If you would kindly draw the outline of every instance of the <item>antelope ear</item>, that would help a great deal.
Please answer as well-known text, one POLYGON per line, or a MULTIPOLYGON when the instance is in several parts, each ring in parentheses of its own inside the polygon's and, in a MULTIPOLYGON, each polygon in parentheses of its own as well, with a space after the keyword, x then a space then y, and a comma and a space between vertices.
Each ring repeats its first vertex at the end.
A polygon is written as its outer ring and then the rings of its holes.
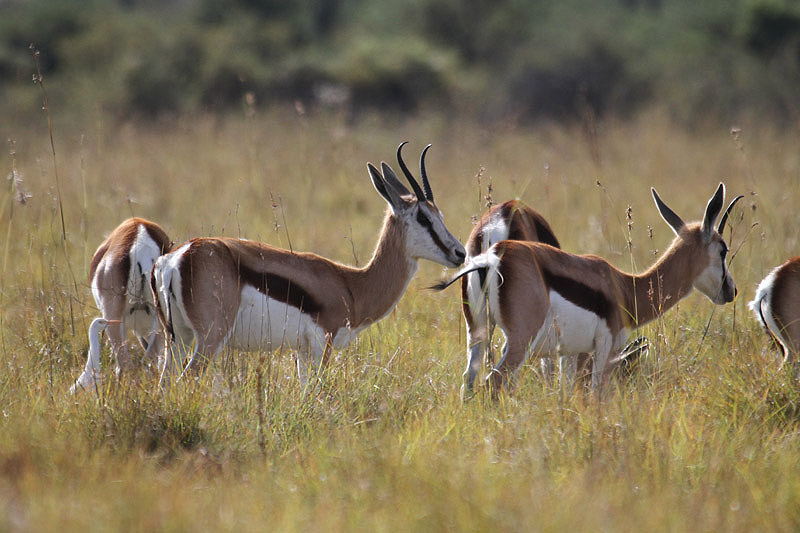
POLYGON ((378 169, 370 163, 367 163, 368 171, 373 185, 376 190, 384 199, 389 205, 393 212, 397 212, 402 203, 402 201, 399 195, 394 188, 389 185, 384 177, 378 169))
POLYGON ((708 202, 705 213, 702 225, 702 234, 705 242, 710 242, 712 234, 715 232, 715 222, 723 207, 723 202, 725 194, 725 187, 723 183, 720 183, 716 191, 708 202))
POLYGON ((658 210, 661 216, 673 230, 676 235, 678 235, 680 231, 685 225, 682 219, 670 208, 662 201, 655 189, 651 187, 651 192, 658 210))
POLYGON ((400 195, 410 195, 412 194, 405 185, 401 182, 392 168, 386 163, 382 163, 382 167, 383 175, 388 186, 394 189, 400 195))

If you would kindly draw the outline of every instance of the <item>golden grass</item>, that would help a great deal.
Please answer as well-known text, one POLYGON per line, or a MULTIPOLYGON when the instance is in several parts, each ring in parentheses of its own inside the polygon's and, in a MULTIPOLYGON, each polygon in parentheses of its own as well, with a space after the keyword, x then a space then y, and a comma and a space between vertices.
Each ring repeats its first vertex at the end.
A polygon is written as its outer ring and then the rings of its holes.
MULTIPOLYGON (((188 117, 157 125, 128 124, 117 127, 99 120, 82 127, 53 122, 68 243, 64 254, 47 131, 37 116, 26 130, 1 132, 15 140, 15 164, 30 200, 17 205, 11 183, 0 198, 0 257, 4 257, 0 286, 0 530, 311 530, 488 530, 793 530, 800 526, 799 396, 796 385, 781 373, 745 303, 767 270, 798 251, 797 189, 800 163, 795 136, 752 125, 732 137, 727 127, 692 133, 678 130, 657 111, 628 123, 602 123, 592 139, 579 128, 484 127, 467 121, 371 116, 352 126, 337 116, 302 116, 277 109, 248 118, 188 117), (362 265, 371 254, 385 205, 369 183, 365 161, 394 163, 395 146, 408 138, 407 158, 431 141, 428 166, 435 195, 451 230, 464 241, 471 228, 470 217, 481 213, 489 179, 495 201, 519 196, 547 216, 566 250, 601 254, 622 269, 643 269, 672 238, 653 206, 648 187, 655 186, 668 204, 686 219, 697 219, 719 180, 745 198, 732 221, 732 272, 741 292, 735 303, 718 309, 697 293, 642 331, 653 345, 639 372, 598 403, 589 393, 566 394, 543 385, 531 367, 523 369, 516 392, 495 405, 479 397, 462 406, 457 395, 464 363, 464 335, 456 288, 439 295, 422 289, 443 274, 441 267, 425 263, 395 312, 336 355, 320 392, 302 395, 288 354, 224 354, 203 384, 154 395, 155 379, 146 372, 121 385, 108 378, 101 394, 70 398, 65 393, 83 365, 88 323, 97 314, 85 279, 91 254, 108 232, 130 214, 156 220, 177 241, 205 234, 243 236, 362 265), (633 223, 629 231, 625 211, 630 205, 633 223)), ((0 161, 9 172, 13 159, 5 155, 0 161)))

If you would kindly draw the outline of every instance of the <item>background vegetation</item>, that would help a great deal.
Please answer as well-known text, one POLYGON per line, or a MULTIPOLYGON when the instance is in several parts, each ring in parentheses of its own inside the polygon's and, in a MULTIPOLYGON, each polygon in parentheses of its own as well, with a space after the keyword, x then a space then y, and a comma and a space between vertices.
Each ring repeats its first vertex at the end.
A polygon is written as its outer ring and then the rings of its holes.
POLYGON ((7 109, 28 112, 39 104, 29 96, 30 62, 25 52, 31 42, 41 49, 44 74, 58 83, 58 95, 83 117, 102 110, 116 117, 150 116, 189 111, 238 109, 247 92, 259 102, 290 101, 309 107, 338 107, 355 116, 367 109, 406 111, 438 109, 488 120, 582 119, 587 113, 628 115, 655 102, 666 106, 674 117, 691 124, 767 116, 776 123, 797 125, 800 107, 800 6, 789 0, 712 0, 697 2, 658 0, 538 0, 414 0, 406 2, 377 2, 369 0, 312 0, 304 2, 281 0, 170 0, 162 2, 143 0, 6 0, 0 4, 0 93, 7 109))
POLYGON ((0 194, 0 530, 486 530, 796 530, 800 525, 800 394, 790 374, 780 373, 767 340, 745 306, 760 279, 798 249, 800 162, 796 125, 797 21, 794 4, 739 2, 606 2, 500 3, 427 1, 385 4, 353 1, 312 3, 180 2, 81 3, 2 2, 0 22, 0 133, 5 141, 0 168, 8 177, 0 194), (600 254, 625 270, 642 270, 673 237, 651 203, 650 185, 685 219, 699 218, 718 181, 727 183, 729 195, 746 194, 730 221, 731 270, 740 290, 735 303, 718 308, 696 293, 641 332, 652 347, 631 379, 617 382, 601 403, 587 393, 547 387, 529 364, 514 394, 495 404, 478 397, 462 406, 458 397, 465 342, 456 288, 437 295, 423 289, 445 272, 426 262, 395 311, 336 355, 320 389, 306 396, 299 389, 290 353, 223 353, 203 382, 157 395, 153 373, 146 369, 121 384, 114 381, 104 347, 105 386, 72 399, 66 393, 84 363, 88 322, 97 315, 86 279, 90 257, 106 234, 129 215, 143 216, 161 224, 177 243, 199 234, 241 236, 364 265, 372 251, 385 205, 369 183, 364 162, 393 161, 395 146, 407 138, 410 154, 432 141, 427 167, 447 224, 463 242, 489 199, 522 198, 546 215, 566 250, 600 254), (52 130, 36 84, 30 42, 39 46, 52 130))

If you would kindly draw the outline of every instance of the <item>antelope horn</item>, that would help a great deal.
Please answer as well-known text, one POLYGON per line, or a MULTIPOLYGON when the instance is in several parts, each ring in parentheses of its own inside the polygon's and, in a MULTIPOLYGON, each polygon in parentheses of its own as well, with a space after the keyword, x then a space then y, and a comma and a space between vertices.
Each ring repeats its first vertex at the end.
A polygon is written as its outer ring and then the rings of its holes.
POLYGON ((429 143, 422 152, 420 160, 420 165, 421 177, 426 199, 433 203, 434 201, 433 194, 429 183, 425 166, 425 157, 428 150, 431 146, 429 143))
POLYGON ((397 158, 401 169, 412 187, 413 190, 419 201, 425 200, 425 195, 420 187, 418 183, 410 172, 404 161, 403 161, 401 152, 404 145, 408 143, 408 141, 404 141, 398 146, 397 151, 397 158))
POLYGON ((743 198, 743 195, 739 195, 731 201, 721 218, 718 227, 718 233, 722 234, 730 212, 733 207, 739 199, 743 198))

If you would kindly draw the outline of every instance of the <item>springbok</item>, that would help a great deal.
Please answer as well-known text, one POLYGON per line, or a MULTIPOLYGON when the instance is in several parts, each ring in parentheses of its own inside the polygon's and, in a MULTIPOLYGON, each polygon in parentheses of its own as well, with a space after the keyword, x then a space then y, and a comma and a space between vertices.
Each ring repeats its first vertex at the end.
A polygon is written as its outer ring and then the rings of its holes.
MULTIPOLYGON (((560 244, 548 222, 539 212, 517 200, 510 200, 492 207, 482 215, 470 234, 466 243, 467 260, 484 252, 495 243, 508 239, 541 242, 560 248, 560 244)), ((463 376, 461 395, 464 399, 472 393, 475 379, 482 365, 493 366, 493 355, 488 343, 495 325, 487 316, 486 303, 486 293, 482 290, 485 280, 484 271, 473 271, 461 278, 462 308, 466 326, 467 342, 467 366, 463 376)), ((551 375, 552 369, 548 367, 549 359, 542 358, 542 370, 545 375, 551 375)))
POLYGON ((735 198, 725 211, 716 230, 713 225, 722 210, 725 190, 722 183, 707 204, 703 221, 687 224, 662 201, 655 189, 651 189, 659 213, 677 235, 671 245, 647 271, 638 275, 624 273, 599 257, 591 255, 573 255, 547 244, 508 240, 497 243, 484 253, 472 258, 451 280, 442 282, 433 288, 442 290, 469 272, 482 271, 487 279, 489 314, 506 336, 502 359, 485 380, 493 396, 497 395, 505 382, 510 381, 530 353, 543 357, 594 351, 592 385, 597 391, 604 382, 609 355, 619 353, 631 329, 655 319, 696 288, 716 304, 731 303, 737 291, 726 265, 727 246, 722 235, 731 208, 742 196, 735 198))
POLYGON ((464 263, 465 249, 445 226, 442 214, 435 203, 425 168, 426 147, 419 158, 423 190, 406 167, 400 154, 405 141, 397 149, 398 162, 413 190, 413 195, 401 182, 388 164, 382 162, 380 171, 369 162, 367 167, 373 186, 388 205, 379 239, 372 258, 364 268, 357 268, 335 262, 315 254, 293 252, 252 241, 229 238, 203 238, 191 240, 156 262, 152 282, 160 318, 173 347, 165 351, 161 382, 164 386, 169 375, 182 369, 179 380, 190 371, 200 370, 228 344, 244 351, 268 350, 284 345, 297 351, 297 369, 302 386, 307 383, 309 366, 316 372, 324 367, 331 349, 346 347, 360 331, 383 318, 395 307, 418 268, 418 259, 426 259, 452 268, 464 263), (194 343, 188 363, 182 368, 191 343, 194 343))
MULTIPOLYGON (((150 284, 151 269, 157 258, 170 250, 171 243, 165 231, 155 223, 139 218, 130 218, 119 225, 98 248, 91 261, 89 278, 94 299, 106 323, 104 327, 112 347, 112 353, 117 363, 116 372, 118 376, 130 367, 130 357, 125 343, 127 327, 134 332, 145 351, 145 359, 152 359, 152 349, 163 345, 164 341, 160 336, 150 284)), ((95 355, 90 348, 84 370, 70 389, 71 393, 93 388, 99 376, 99 347, 95 355)), ((90 327, 90 347, 93 340, 90 327)), ((101 329, 95 334, 98 340, 101 329)))
POLYGON ((782 366, 787 363, 791 364, 795 362, 800 351, 800 283, 800 256, 788 260, 774 269, 762 280, 757 289, 754 300, 748 304, 771 338, 780 350, 782 355, 782 366))

